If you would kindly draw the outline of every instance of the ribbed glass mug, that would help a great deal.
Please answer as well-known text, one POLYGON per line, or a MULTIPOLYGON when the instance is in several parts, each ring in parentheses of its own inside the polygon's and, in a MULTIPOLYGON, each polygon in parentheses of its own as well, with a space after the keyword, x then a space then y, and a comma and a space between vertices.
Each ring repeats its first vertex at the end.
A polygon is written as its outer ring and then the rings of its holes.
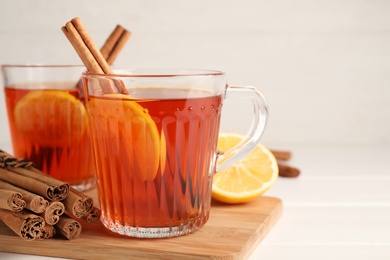
POLYGON ((153 238, 177 236, 190 233, 202 227, 209 218, 212 181, 214 173, 244 157, 257 145, 264 129, 267 118, 267 103, 263 95, 253 87, 236 87, 227 85, 225 73, 219 71, 199 70, 115 70, 113 75, 83 73, 83 80, 86 96, 86 107, 90 122, 90 128, 97 169, 97 186, 103 224, 113 232, 134 237, 153 238), (224 154, 224 162, 217 167, 218 154, 217 144, 223 100, 227 98, 241 98, 253 103, 252 116, 253 120, 246 139, 236 147, 224 154), (125 86, 126 91, 121 93, 120 85, 125 86))
POLYGON ((81 73, 86 70, 84 66, 70 65, 24 65, 1 65, 4 82, 5 98, 14 156, 27 159, 33 162, 37 168, 54 177, 68 183, 77 189, 82 191, 90 189, 95 186, 94 173, 94 166, 92 158, 92 151, 87 128, 88 127, 87 116, 83 102, 84 101, 81 83, 81 73))

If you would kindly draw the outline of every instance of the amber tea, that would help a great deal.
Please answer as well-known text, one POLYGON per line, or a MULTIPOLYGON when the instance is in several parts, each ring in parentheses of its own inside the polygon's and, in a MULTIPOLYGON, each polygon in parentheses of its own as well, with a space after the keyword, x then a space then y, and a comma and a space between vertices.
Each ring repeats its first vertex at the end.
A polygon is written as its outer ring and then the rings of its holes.
MULTIPOLYGON (((236 92, 226 87, 224 73, 212 71, 181 71, 177 74, 166 72, 162 74, 142 71, 125 70, 118 74, 108 75, 83 73, 83 83, 87 94, 85 103, 90 122, 90 131, 95 157, 97 184, 99 201, 102 212, 102 222, 111 231, 129 236, 151 238, 168 237, 188 234, 201 228, 208 220, 210 211, 212 179, 217 167, 218 151, 216 150, 221 116, 222 105, 226 92, 236 92), (118 84, 119 79, 126 88, 128 93, 112 93, 112 89, 104 88, 109 84, 118 84)), ((257 94, 255 90, 240 88, 237 92, 248 99, 248 93, 257 94)), ((258 123, 256 119, 250 132, 262 131, 263 123, 258 123)), ((254 96, 255 110, 265 107, 260 98, 254 96)), ((233 158, 234 154, 226 157, 233 158)))
MULTIPOLYGON (((21 79, 30 67, 11 67, 7 66, 2 68, 6 79, 6 86, 4 87, 8 119, 12 142, 14 156, 27 159, 33 162, 37 168, 50 175, 71 185, 80 190, 90 189, 95 183, 93 176, 94 170, 88 128, 88 120, 83 101, 79 99, 80 91, 73 82, 59 82, 47 80, 51 82, 37 82, 23 79, 23 83, 17 81, 19 74, 21 79)), ((33 73, 29 73, 42 78, 41 71, 37 71, 38 68, 46 71, 50 69, 61 70, 66 77, 66 70, 71 68, 33 67, 33 73)), ((79 67, 78 79, 82 75, 79 67)), ((50 73, 45 79, 54 75, 50 73)))
POLYGON ((117 97, 95 97, 91 96, 87 106, 89 110, 91 121, 93 141, 97 158, 98 186, 104 225, 121 233, 143 232, 137 228, 125 230, 125 226, 154 228, 160 225, 165 225, 173 227, 180 226, 182 229, 199 227, 207 220, 210 204, 211 167, 214 167, 214 159, 215 145, 218 134, 222 96, 213 96, 206 93, 192 91, 190 95, 187 90, 143 89, 130 92, 131 99, 117 97), (151 133, 160 144, 160 148, 157 157, 152 149, 148 150, 148 137, 142 136, 149 129, 145 124, 143 116, 132 116, 133 110, 139 108, 145 116, 152 119, 157 131, 151 133), (170 94, 168 99, 163 98, 165 94, 170 94), (137 153, 144 153, 145 156, 137 156, 137 153), (141 169, 151 168, 147 172, 141 169), (137 141, 142 144, 137 148, 137 141), (100 109, 96 107, 99 103, 100 109), (142 100, 137 99, 138 95, 142 100))

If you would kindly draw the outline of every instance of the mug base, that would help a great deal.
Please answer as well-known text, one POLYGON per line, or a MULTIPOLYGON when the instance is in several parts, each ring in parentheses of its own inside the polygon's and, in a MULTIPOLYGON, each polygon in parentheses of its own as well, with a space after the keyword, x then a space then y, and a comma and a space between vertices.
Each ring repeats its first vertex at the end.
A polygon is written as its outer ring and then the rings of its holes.
POLYGON ((207 215, 182 224, 177 226, 161 227, 141 227, 125 226, 106 218, 103 215, 101 218, 103 225, 112 232, 131 237, 144 238, 161 238, 174 237, 188 234, 194 232, 204 226, 204 224, 208 221, 209 215, 207 215))

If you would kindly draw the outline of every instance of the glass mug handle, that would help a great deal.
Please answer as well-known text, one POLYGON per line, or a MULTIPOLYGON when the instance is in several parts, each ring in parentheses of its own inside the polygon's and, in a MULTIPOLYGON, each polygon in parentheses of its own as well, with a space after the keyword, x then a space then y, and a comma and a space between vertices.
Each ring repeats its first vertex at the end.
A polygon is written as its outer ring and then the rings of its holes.
POLYGON ((253 104, 253 116, 251 125, 245 137, 241 142, 234 147, 222 153, 218 151, 219 155, 217 160, 218 162, 216 169, 217 172, 229 166, 242 159, 247 155, 255 148, 259 141, 264 131, 267 122, 268 116, 268 104, 266 99, 262 93, 252 86, 241 86, 231 85, 227 87, 226 94, 226 98, 231 99, 243 99, 250 100, 253 104))

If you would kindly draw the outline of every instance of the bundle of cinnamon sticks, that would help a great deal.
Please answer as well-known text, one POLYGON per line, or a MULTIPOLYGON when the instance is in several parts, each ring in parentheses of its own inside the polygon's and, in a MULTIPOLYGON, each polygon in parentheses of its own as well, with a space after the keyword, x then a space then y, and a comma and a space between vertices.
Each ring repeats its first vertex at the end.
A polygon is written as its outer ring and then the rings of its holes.
POLYGON ((99 219, 99 214, 93 206, 93 202, 92 198, 74 189, 64 182, 62 182, 47 175, 35 168, 32 163, 22 159, 16 158, 5 152, 0 149, 0 220, 18 235, 26 240, 43 239, 53 237, 57 232, 69 239, 77 238, 80 234, 82 228, 79 220, 95 222, 99 219))

